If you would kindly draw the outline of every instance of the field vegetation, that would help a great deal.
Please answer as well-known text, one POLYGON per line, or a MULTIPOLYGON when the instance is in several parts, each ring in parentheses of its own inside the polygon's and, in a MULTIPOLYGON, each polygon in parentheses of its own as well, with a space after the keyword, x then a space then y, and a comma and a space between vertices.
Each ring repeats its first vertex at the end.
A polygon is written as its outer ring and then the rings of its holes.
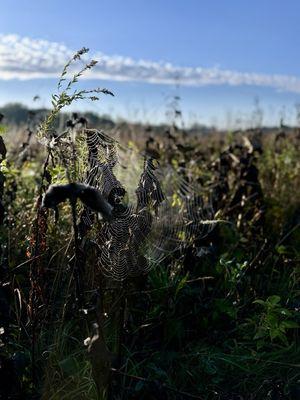
POLYGON ((88 50, 82 48, 66 67, 59 81, 57 93, 52 96, 52 110, 29 110, 13 123, 15 113, 5 115, 6 108, 2 108, 0 147, 0 236, 0 399, 89 400, 93 399, 154 400, 162 399, 245 400, 268 399, 300 399, 299 297, 300 225, 300 128, 281 127, 270 130, 255 127, 246 131, 224 132, 180 129, 179 99, 174 99, 169 125, 157 127, 112 122, 109 118, 97 119, 94 115, 68 114, 68 106, 78 100, 105 101, 105 96, 114 95, 107 89, 81 91, 76 88, 81 75, 95 64, 93 60, 71 78, 67 72, 88 50))

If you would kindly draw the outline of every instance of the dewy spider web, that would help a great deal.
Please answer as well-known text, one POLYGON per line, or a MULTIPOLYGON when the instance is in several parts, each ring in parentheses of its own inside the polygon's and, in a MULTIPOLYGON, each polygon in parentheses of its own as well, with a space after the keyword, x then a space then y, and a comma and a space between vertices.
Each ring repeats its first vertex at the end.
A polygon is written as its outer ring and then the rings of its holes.
MULTIPOLYGON (((124 147, 101 131, 89 129, 84 129, 88 154, 88 171, 83 182, 100 190, 103 194, 114 207, 115 211, 115 218, 109 222, 102 222, 96 233, 95 241, 98 246, 98 256, 97 263, 103 274, 119 281, 148 272, 151 266, 161 262, 163 258, 191 243, 195 239, 203 238, 215 226, 211 221, 213 214, 209 199, 201 189, 189 183, 185 172, 178 173, 170 166, 155 166, 156 160, 149 158, 144 158, 132 149, 124 147), (124 201, 124 196, 128 198, 128 205, 124 201)), ((93 212, 85 208, 81 215, 81 222, 87 230, 92 227, 94 220, 93 212)))

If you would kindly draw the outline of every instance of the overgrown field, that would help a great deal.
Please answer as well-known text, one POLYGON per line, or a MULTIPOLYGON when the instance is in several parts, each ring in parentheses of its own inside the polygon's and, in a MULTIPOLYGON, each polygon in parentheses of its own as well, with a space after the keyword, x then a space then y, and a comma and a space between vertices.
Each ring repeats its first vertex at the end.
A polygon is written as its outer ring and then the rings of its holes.
MULTIPOLYGON (((300 216, 300 130, 279 130, 265 134, 259 129, 202 136, 200 131, 189 134, 177 127, 176 120, 166 129, 120 125, 109 128, 104 133, 101 126, 91 126, 89 122, 75 114, 67 123, 56 123, 62 108, 72 102, 70 91, 53 98, 53 110, 40 125, 39 115, 30 114, 27 127, 8 126, 4 116, 1 127, 0 217, 1 221, 0 320, 0 399, 156 399, 248 399, 300 399, 299 300, 300 216)), ((96 93, 110 94, 106 89, 96 93)))

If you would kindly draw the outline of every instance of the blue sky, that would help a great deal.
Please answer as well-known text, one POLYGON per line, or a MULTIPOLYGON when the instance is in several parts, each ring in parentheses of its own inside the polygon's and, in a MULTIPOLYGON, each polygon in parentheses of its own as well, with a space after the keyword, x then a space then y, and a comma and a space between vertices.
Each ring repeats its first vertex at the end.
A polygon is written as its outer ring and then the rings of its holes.
POLYGON ((58 50, 63 55, 84 46, 90 47, 92 56, 97 55, 101 63, 102 54, 108 58, 105 73, 99 68, 98 74, 83 82, 89 87, 104 86, 114 90, 116 98, 105 98, 98 105, 82 104, 77 108, 87 109, 132 119, 142 119, 150 122, 164 120, 169 97, 179 92, 182 99, 182 108, 187 122, 199 121, 203 123, 224 125, 238 120, 248 121, 254 108, 254 98, 258 96, 264 111, 264 123, 277 124, 282 114, 289 123, 294 122, 294 103, 300 103, 300 26, 299 22, 300 2, 296 0, 254 0, 250 1, 240 0, 207 1, 195 0, 101 0, 71 1, 1 0, 0 33, 4 38, 0 44, 0 103, 17 100, 30 104, 32 97, 36 94, 41 94, 41 103, 47 105, 55 85, 58 63, 52 58, 57 49, 52 43, 61 43, 66 47, 58 50), (178 74, 183 77, 177 90, 174 76, 178 74), (30 50, 39 48, 39 56, 34 52, 31 59, 30 50), (25 64, 34 58, 29 72, 25 64), (41 58, 41 52, 50 54, 47 59, 41 58), (118 73, 112 71, 106 72, 112 64, 118 73), (6 41, 7 35, 14 35, 13 39, 6 41), (139 60, 145 60, 148 64, 140 64, 139 60), (43 45, 38 40, 47 41, 43 45), (171 64, 167 68, 163 62, 171 64), (15 61, 11 59, 17 54, 15 61))

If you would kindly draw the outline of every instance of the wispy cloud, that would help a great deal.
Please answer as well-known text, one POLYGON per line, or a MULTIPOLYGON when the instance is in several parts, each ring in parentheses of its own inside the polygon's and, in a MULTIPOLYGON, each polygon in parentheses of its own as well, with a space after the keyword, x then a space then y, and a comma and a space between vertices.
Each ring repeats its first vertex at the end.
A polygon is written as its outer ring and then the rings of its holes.
MULTIPOLYGON (((106 55, 99 52, 92 55, 100 63, 85 77, 91 79, 100 79, 130 81, 164 84, 173 84, 177 81, 182 85, 194 86, 211 85, 228 85, 232 86, 249 85, 273 88, 279 90, 300 93, 300 78, 294 76, 238 72, 231 70, 224 70, 220 68, 181 67, 168 63, 139 60, 117 55, 106 55)), ((50 78, 58 76, 67 60, 71 57, 74 51, 62 44, 50 41, 33 39, 16 35, 0 35, 0 79, 4 80, 13 79, 21 79, 26 80, 38 78, 50 78)))

